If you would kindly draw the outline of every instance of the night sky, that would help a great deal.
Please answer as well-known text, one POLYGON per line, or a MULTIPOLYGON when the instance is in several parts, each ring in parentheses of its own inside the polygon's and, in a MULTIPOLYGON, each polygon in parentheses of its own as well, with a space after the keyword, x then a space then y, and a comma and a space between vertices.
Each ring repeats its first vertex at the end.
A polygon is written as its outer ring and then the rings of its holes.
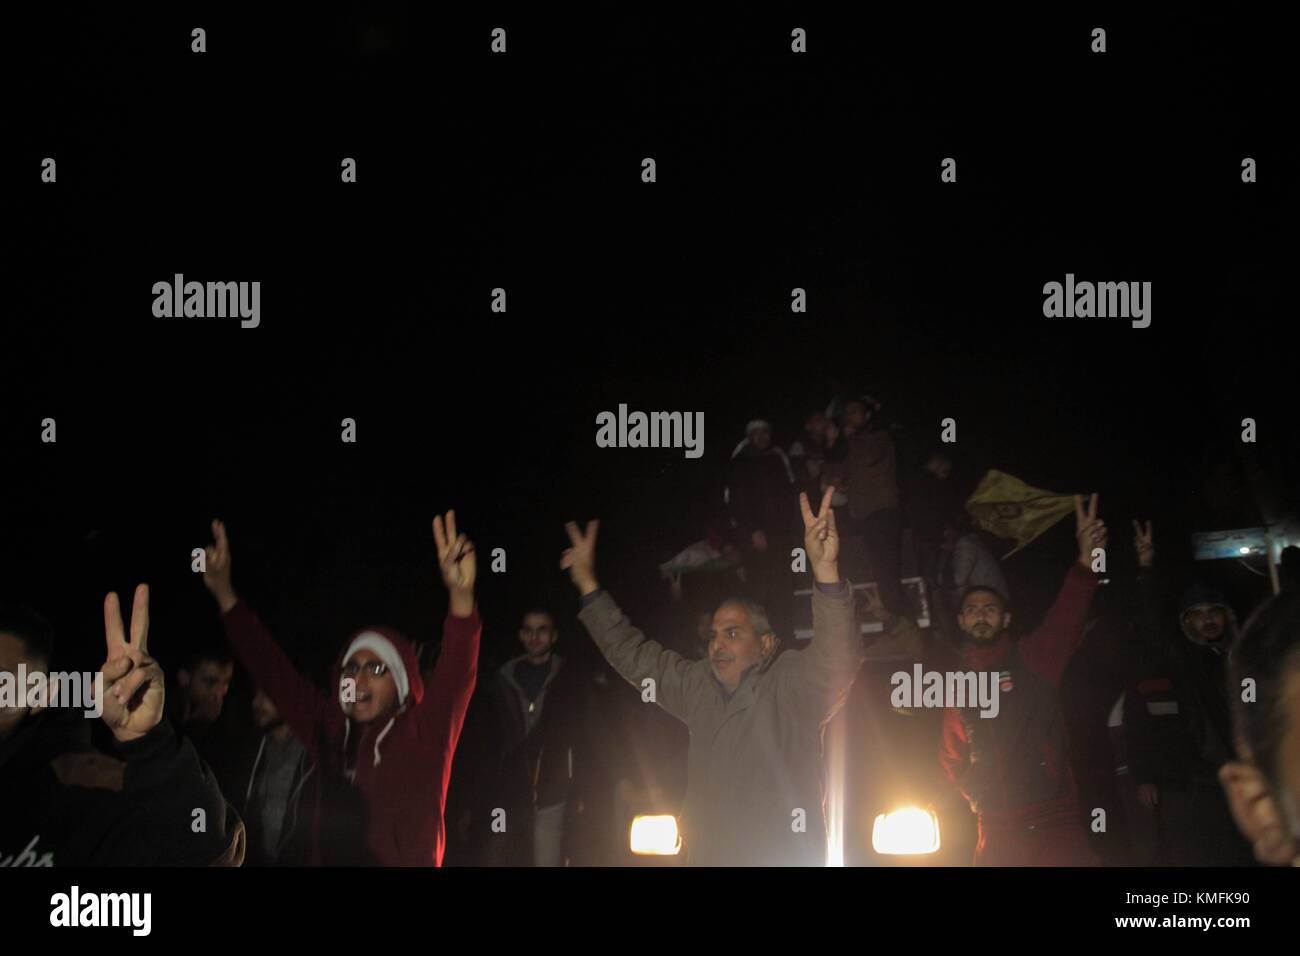
MULTIPOLYGON (((389 4, 268 21, 263 10, 211 4, 212 15, 116 11, 13 30, 7 41, 28 55, 5 79, 17 105, 5 138, 6 303, 0 518, 2 593, 40 606, 60 626, 68 665, 98 663, 99 598, 143 579, 154 585, 156 651, 218 631, 216 616, 188 559, 217 514, 230 523, 237 587, 267 614, 307 666, 321 668, 352 628, 378 619, 433 637, 443 606, 428 525, 435 511, 454 506, 482 552, 507 548, 508 574, 480 572, 488 657, 508 650, 513 614, 540 599, 570 614, 571 588, 557 569, 566 518, 602 517, 601 579, 636 612, 659 599, 654 566, 702 535, 710 499, 747 419, 772 419, 781 445, 839 381, 877 394, 917 447, 937 440, 940 418, 958 419, 957 463, 972 480, 992 465, 1053 491, 1099 491, 1114 545, 1128 549, 1130 517, 1154 517, 1163 554, 1185 556, 1187 532, 1203 528, 1202 480, 1214 461, 1235 461, 1242 417, 1257 419, 1260 458, 1288 488, 1297 473, 1288 301, 1283 297, 1282 216, 1294 207, 1294 148, 1285 147, 1281 47, 1227 18, 974 14, 900 22, 804 12, 760 16, 735 3, 713 14, 450 14, 389 4), (596 448, 595 415, 618 407, 705 412, 705 457, 688 461, 679 450, 596 448), (190 280, 262 281, 262 323, 153 318, 150 287, 180 271, 190 280), (1070 272, 1085 281, 1152 281, 1152 324, 1042 317, 1042 286, 1070 272), (358 159, 358 184, 339 183, 340 157, 358 159), (508 28, 508 54, 489 53, 490 29, 508 28), (39 183, 40 159, 58 158, 58 184, 39 183), (206 26, 209 53, 191 54, 189 30, 206 26), (1089 53, 1089 32, 1106 26, 1109 52, 1089 53), (792 27, 808 29, 809 53, 790 53, 792 27), (1240 182, 1241 157, 1258 160, 1259 183, 1240 182), (358 444, 339 441, 341 418, 357 419, 358 444), (944 156, 958 159, 958 182, 938 181, 944 156), (41 444, 39 422, 57 419, 58 444, 41 444), (794 286, 807 289, 809 312, 789 312, 794 286), (507 289, 508 313, 489 311, 491 289, 507 289), (658 182, 640 182, 643 157, 656 158, 658 182)), ((1051 586, 1068 562, 1073 540, 1055 532, 1012 561, 1012 574, 1051 586)))

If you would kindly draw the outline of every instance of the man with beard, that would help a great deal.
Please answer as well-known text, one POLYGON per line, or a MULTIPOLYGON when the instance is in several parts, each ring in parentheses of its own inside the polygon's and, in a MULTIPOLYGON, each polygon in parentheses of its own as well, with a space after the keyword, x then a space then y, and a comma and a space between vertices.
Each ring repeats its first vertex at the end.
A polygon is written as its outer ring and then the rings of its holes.
POLYGON ((1236 620, 1222 593, 1198 583, 1186 589, 1180 602, 1177 632, 1161 626, 1159 592, 1153 575, 1155 550, 1150 522, 1144 527, 1136 524, 1140 586, 1144 597, 1147 645, 1125 695, 1124 729, 1128 765, 1136 786, 1136 799, 1153 824, 1158 840, 1159 864, 1178 866, 1225 866, 1250 864, 1250 852, 1237 833, 1217 777, 1220 769, 1232 758, 1233 744, 1227 677, 1227 652, 1236 637, 1236 620))
POLYGON ((1011 617, 1006 597, 986 587, 972 587, 964 594, 957 621, 964 639, 963 654, 968 669, 999 672, 1000 706, 996 717, 984 718, 976 707, 945 709, 940 762, 949 780, 958 786, 978 817, 979 837, 974 860, 976 866, 1077 866, 1097 864, 1083 829, 1075 785, 1066 754, 1066 736, 1059 692, 1060 681, 1069 661, 1083 640, 1085 620, 1098 582, 1091 569, 1094 548, 1106 548, 1107 530, 1097 515, 1097 494, 1093 494, 1086 510, 1080 497, 1075 496, 1078 558, 1070 567, 1058 596, 1040 627, 1017 643, 1008 633, 1011 617))

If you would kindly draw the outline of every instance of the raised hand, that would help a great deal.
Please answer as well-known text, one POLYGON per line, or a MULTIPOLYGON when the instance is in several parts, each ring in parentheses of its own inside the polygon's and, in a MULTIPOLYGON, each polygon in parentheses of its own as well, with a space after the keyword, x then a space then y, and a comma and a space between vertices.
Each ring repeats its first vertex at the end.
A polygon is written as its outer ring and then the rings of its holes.
POLYGON ((443 581, 450 594, 451 610, 454 616, 467 617, 473 612, 473 589, 476 578, 476 555, 474 545, 463 533, 458 535, 454 510, 449 510, 445 517, 435 516, 433 520, 433 530, 439 566, 443 581))
POLYGON ((594 519, 588 522, 585 532, 580 530, 576 522, 567 522, 565 527, 571 546, 562 553, 560 564, 561 569, 568 570, 572 581, 582 595, 587 595, 599 589, 594 570, 596 541, 600 520, 594 519))
POLYGON ((1139 567, 1148 568, 1152 566, 1154 561, 1154 550, 1152 522, 1148 520, 1144 528, 1138 520, 1134 520, 1133 525, 1135 533, 1134 544, 1139 567))
POLYGON ((1086 509, 1082 496, 1075 495, 1076 527, 1076 538, 1079 548, 1079 562, 1091 570, 1093 559, 1092 552, 1094 548, 1105 548, 1108 538, 1108 533, 1103 521, 1097 517, 1098 494, 1092 493, 1086 509))
POLYGON ((839 582, 838 561, 839 540, 834 512, 830 504, 836 489, 832 486, 825 489, 818 515, 813 514, 806 493, 800 493, 800 505, 805 531, 805 547, 816 581, 831 584, 839 582))
POLYGON ((107 658, 100 670, 103 677, 102 717, 118 740, 125 743, 143 736, 159 724, 164 714, 164 676, 159 664, 148 655, 149 597, 147 585, 141 584, 136 589, 130 624, 130 642, 127 641, 116 593, 109 593, 105 600, 104 611, 107 658))
POLYGON ((239 599, 233 589, 231 578, 231 555, 224 523, 214 519, 211 524, 214 540, 214 544, 205 547, 205 559, 206 569, 203 576, 204 583, 217 601, 221 611, 225 613, 235 606, 239 599))

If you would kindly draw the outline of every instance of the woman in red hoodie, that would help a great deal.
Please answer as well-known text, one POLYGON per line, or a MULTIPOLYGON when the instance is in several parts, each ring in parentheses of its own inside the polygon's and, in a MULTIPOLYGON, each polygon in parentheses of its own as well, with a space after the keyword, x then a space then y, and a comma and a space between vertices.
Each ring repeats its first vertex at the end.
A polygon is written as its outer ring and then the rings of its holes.
POLYGON ((331 692, 324 693, 297 671, 254 612, 232 589, 230 548, 222 522, 212 522, 215 544, 207 548, 204 581, 221 608, 227 636, 239 657, 308 750, 313 763, 312 862, 318 865, 441 865, 445 844, 444 809, 453 756, 475 684, 481 625, 474 602, 476 559, 473 544, 456 531, 454 510, 432 520, 440 570, 450 597, 440 656, 427 688, 421 676, 414 644, 398 632, 386 627, 367 627, 351 638, 334 666, 331 692))

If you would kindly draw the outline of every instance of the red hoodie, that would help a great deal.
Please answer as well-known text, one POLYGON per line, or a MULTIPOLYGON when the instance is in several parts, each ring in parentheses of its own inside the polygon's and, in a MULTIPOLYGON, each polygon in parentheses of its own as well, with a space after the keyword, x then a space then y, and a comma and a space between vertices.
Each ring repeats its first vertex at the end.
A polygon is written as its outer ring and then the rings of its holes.
POLYGON ((394 644, 406 668, 410 687, 405 704, 394 718, 360 727, 345 717, 337 695, 342 659, 334 663, 331 692, 324 693, 296 670, 251 607, 241 600, 224 617, 226 634, 238 656, 305 746, 317 767, 313 812, 313 863, 365 862, 383 865, 441 865, 445 844, 444 810, 453 757, 476 680, 481 624, 477 609, 468 617, 446 616, 440 657, 426 690, 412 644, 398 632, 383 627, 365 628, 382 634, 394 644), (351 825, 363 852, 355 859, 332 845, 339 822, 351 825), (343 776, 345 738, 361 732, 356 751, 355 781, 349 786, 343 776), (354 804, 344 811, 349 820, 330 819, 340 802, 354 804), (344 791, 349 800, 330 799, 344 791))

